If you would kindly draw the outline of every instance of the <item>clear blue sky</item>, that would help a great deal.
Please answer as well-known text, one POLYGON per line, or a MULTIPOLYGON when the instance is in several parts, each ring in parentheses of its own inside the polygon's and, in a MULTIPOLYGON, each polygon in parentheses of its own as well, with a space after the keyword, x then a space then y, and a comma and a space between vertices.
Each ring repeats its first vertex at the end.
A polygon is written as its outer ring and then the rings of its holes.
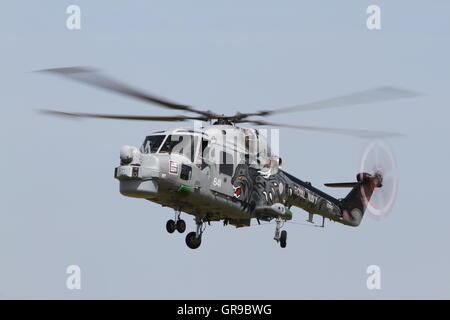
MULTIPOLYGON (((448 252, 450 217, 448 206, 448 151, 450 25, 448 1, 284 1, 280 3, 272 1, 75 1, 4 1, 0 14, 1 52, 1 121, 0 246, 0 298, 212 298, 289 298, 450 298, 450 256, 448 252), (372 105, 277 116, 272 120, 286 123, 395 131, 408 136, 390 141, 399 165, 400 187, 396 204, 389 216, 379 221, 366 217, 358 229, 328 222, 324 230, 288 223, 289 245, 284 251, 272 241, 274 225, 237 229, 216 224, 206 230, 201 250, 191 251, 184 244, 184 235, 168 235, 164 225, 174 212, 147 201, 122 197, 113 174, 122 144, 139 145, 148 132, 165 128, 168 124, 101 121, 71 121, 39 116, 33 110, 41 107, 73 111, 167 115, 174 113, 105 92, 30 71, 45 68, 88 64, 106 70, 112 75, 160 95, 217 112, 249 111, 288 106, 382 85, 402 86, 428 94, 417 99, 372 105), (78 264, 82 271, 82 291, 68 291, 65 286, 67 265, 78 264), (66 6, 77 3, 82 9, 82 31, 66 30, 66 6), (366 27, 366 7, 377 3, 382 9, 382 31, 369 31, 366 27), (366 288, 366 268, 373 263, 382 269, 382 291, 371 291, 366 288)), ((282 129, 280 152, 287 171, 318 186, 330 181, 346 181, 354 177, 365 141, 352 138, 282 129)), ((307 214, 296 208, 294 222, 303 222, 307 214)), ((191 217, 184 216, 190 230, 195 227, 191 217)), ((341 197, 338 189, 329 191, 341 197)))

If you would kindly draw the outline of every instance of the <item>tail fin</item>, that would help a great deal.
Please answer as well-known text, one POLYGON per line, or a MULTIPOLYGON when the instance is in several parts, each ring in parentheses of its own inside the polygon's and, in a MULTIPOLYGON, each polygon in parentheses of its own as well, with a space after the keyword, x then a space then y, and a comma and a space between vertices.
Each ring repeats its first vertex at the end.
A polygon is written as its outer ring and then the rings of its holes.
POLYGON ((340 201, 340 207, 342 211, 344 220, 342 221, 344 224, 357 227, 360 224, 368 204, 375 188, 382 186, 382 177, 381 173, 377 172, 373 175, 366 173, 361 173, 357 174, 357 182, 347 196, 340 201))

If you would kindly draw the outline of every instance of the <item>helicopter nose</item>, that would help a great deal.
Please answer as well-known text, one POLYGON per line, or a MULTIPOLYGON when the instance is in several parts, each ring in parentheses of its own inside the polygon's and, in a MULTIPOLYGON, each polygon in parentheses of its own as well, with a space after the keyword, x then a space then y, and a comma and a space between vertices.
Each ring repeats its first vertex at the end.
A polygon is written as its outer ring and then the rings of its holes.
POLYGON ((159 187, 156 179, 159 177, 159 161, 154 155, 141 154, 136 147, 128 146, 123 146, 120 151, 120 166, 115 168, 115 178, 119 180, 120 186, 120 193, 125 196, 137 198, 153 198, 157 196, 159 187))

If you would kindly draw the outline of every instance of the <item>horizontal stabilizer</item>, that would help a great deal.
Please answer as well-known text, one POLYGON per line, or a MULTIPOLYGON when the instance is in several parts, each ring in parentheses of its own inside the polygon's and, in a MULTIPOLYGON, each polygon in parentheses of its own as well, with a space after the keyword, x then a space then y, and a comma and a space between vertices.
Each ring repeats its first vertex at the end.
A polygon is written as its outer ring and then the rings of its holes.
POLYGON ((359 182, 345 182, 343 183, 327 183, 324 185, 328 187, 341 188, 351 188, 355 187, 358 183, 359 182))

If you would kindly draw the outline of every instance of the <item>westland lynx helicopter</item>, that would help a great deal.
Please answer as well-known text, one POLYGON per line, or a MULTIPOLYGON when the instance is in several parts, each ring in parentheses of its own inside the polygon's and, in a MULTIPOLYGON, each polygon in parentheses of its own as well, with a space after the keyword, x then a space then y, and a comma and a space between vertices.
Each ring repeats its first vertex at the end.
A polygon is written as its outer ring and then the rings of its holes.
POLYGON ((169 109, 186 112, 191 115, 161 116, 145 116, 78 113, 44 110, 46 114, 79 118, 95 118, 123 120, 181 122, 188 120, 199 120, 210 124, 192 129, 174 129, 152 133, 145 138, 141 147, 124 146, 120 151, 120 164, 115 170, 115 178, 119 180, 121 195, 145 199, 173 209, 176 217, 167 221, 166 228, 169 233, 186 231, 186 222, 180 218, 182 212, 195 216, 196 230, 187 234, 186 245, 193 250, 200 246, 206 225, 214 221, 223 221, 224 225, 239 227, 250 226, 252 218, 261 221, 275 221, 275 240, 283 249, 287 243, 287 232, 282 229, 284 222, 292 219, 291 206, 299 207, 309 213, 309 222, 315 214, 348 226, 359 226, 375 188, 383 187, 383 171, 375 166, 374 172, 359 172, 355 182, 325 184, 329 187, 341 187, 350 188, 350 192, 342 199, 338 199, 314 187, 310 184, 282 170, 282 159, 271 152, 265 137, 257 129, 238 127, 242 122, 258 126, 274 126, 341 134, 367 138, 383 138, 399 135, 392 133, 377 131, 338 129, 273 123, 260 119, 269 115, 372 103, 417 96, 415 92, 389 87, 383 87, 293 107, 249 113, 239 113, 229 116, 222 115, 209 111, 203 111, 187 105, 178 104, 133 88, 89 68, 81 67, 68 67, 42 70, 40 71, 58 75, 93 86, 131 97, 169 109))

